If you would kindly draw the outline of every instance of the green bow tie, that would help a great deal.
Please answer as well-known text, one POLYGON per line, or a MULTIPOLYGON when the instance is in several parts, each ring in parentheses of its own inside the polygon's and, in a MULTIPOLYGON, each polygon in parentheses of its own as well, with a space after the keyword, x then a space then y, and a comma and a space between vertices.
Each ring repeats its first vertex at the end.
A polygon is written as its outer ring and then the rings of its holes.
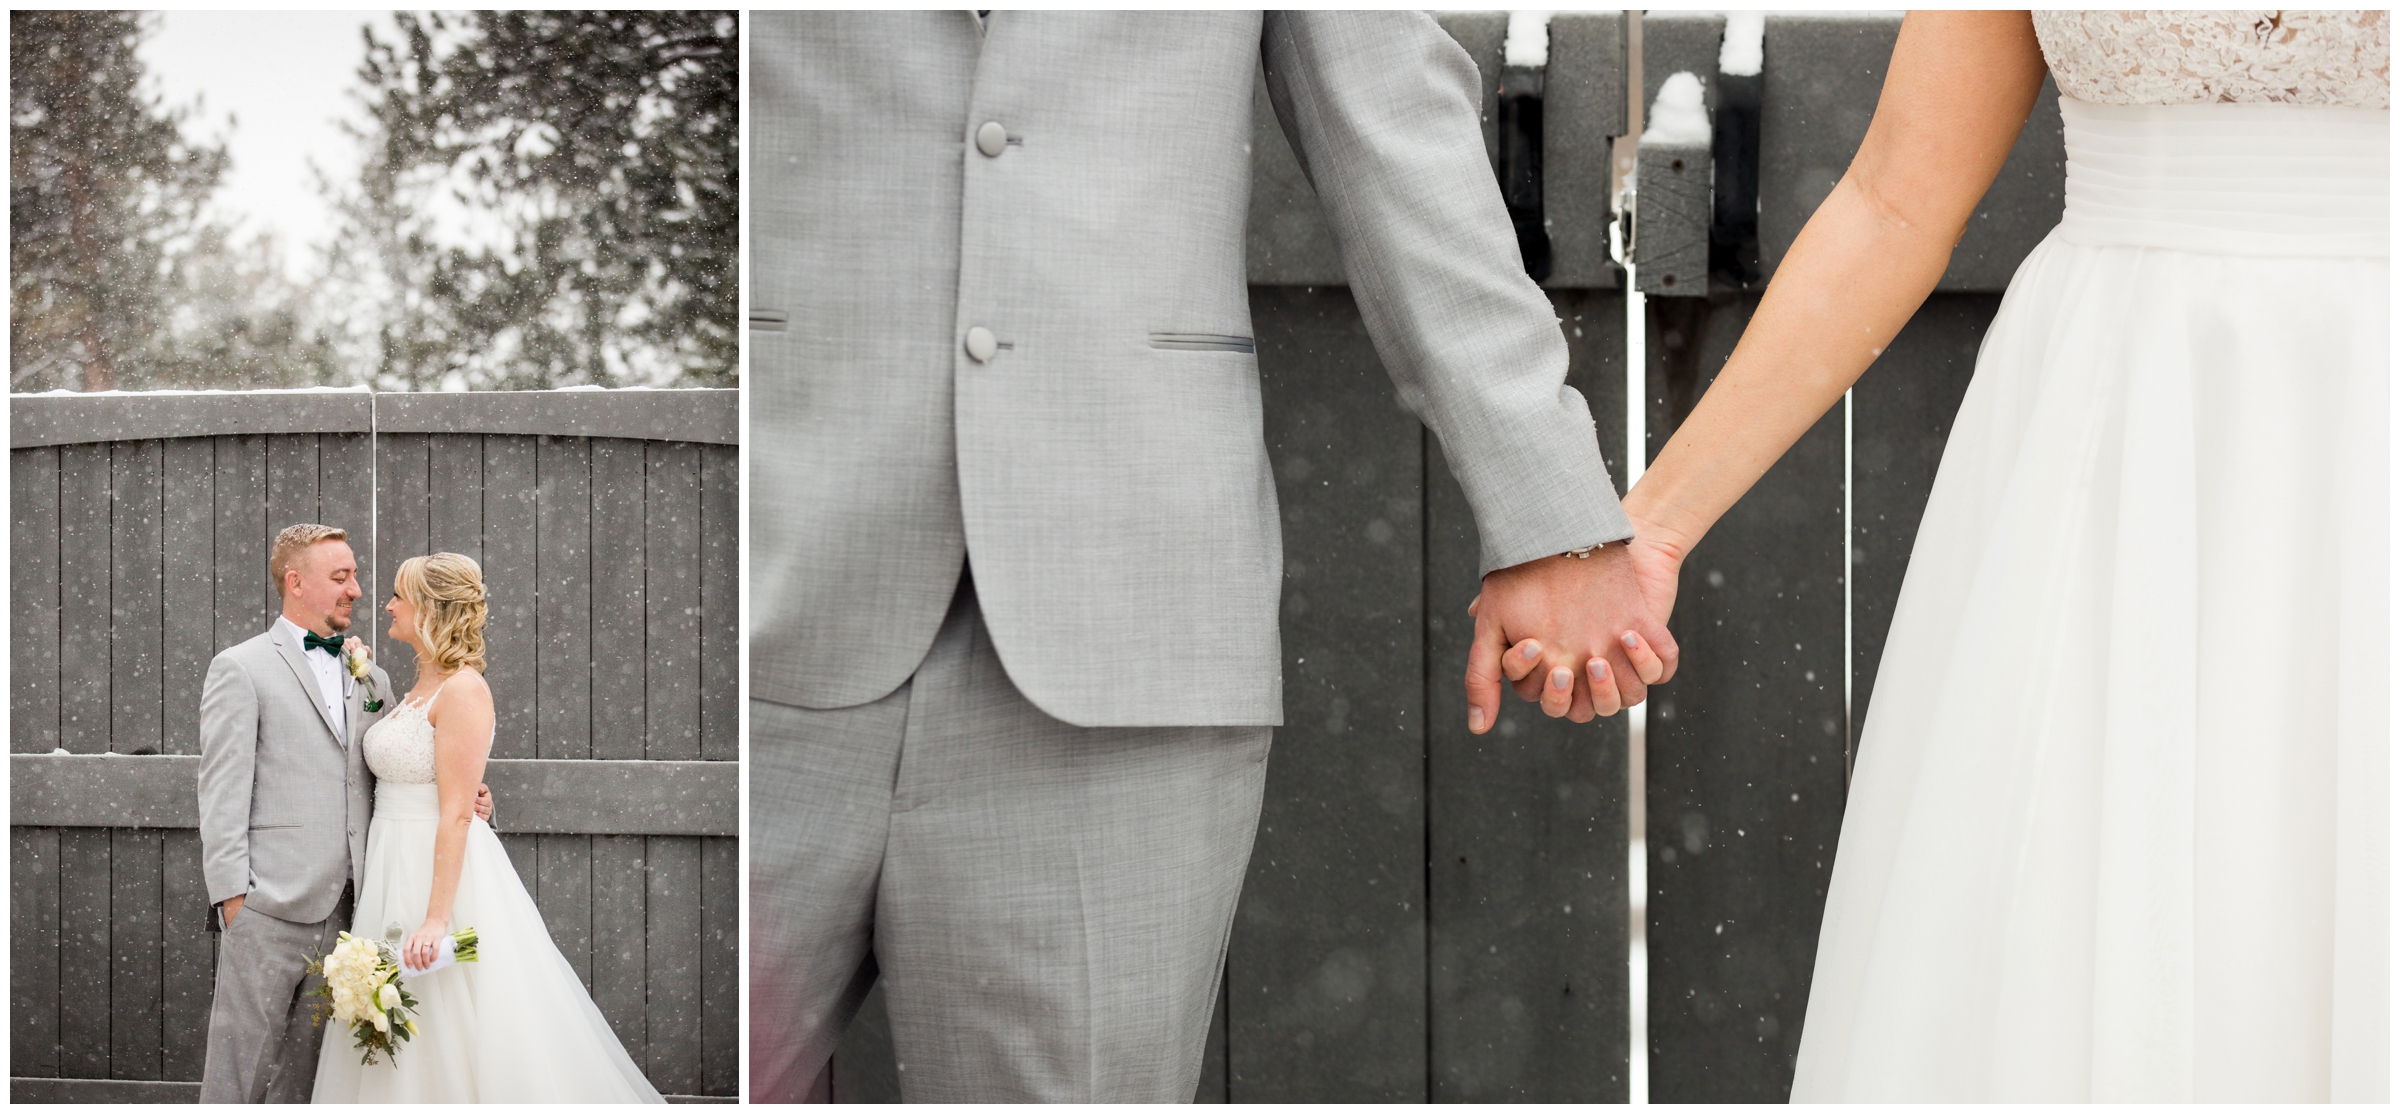
POLYGON ((320 649, 338 659, 341 657, 344 641, 343 637, 323 637, 311 632, 304 632, 303 646, 305 651, 320 649))

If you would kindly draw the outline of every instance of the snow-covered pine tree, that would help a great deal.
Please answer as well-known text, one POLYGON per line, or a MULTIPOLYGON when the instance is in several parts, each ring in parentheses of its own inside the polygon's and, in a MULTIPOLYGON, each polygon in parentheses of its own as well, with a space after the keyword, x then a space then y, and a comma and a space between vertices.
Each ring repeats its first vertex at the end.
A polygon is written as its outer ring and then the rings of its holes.
POLYGON ((330 275, 349 295, 321 303, 345 306, 351 359, 374 368, 373 382, 384 389, 532 389, 576 385, 731 386, 737 380, 738 24, 732 12, 512 12, 395 16, 399 41, 387 43, 370 32, 361 73, 372 121, 358 137, 367 147, 360 180, 336 194, 344 219, 330 275))

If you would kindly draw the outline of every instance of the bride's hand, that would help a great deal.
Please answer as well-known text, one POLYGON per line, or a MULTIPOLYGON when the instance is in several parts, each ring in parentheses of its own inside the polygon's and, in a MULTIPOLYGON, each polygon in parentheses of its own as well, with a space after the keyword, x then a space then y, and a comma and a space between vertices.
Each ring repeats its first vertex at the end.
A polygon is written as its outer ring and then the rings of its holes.
MULTIPOLYGON (((1678 594, 1680 568, 1689 547, 1678 534, 1656 523, 1629 513, 1636 537, 1627 543, 1627 556, 1644 603, 1656 622, 1667 627, 1678 594)), ((1541 650, 1535 640, 1525 639, 1511 646, 1504 660, 1504 674, 1516 692, 1527 701, 1541 700, 1540 678, 1528 663, 1538 659, 1541 650)), ((1629 657, 1646 683, 1656 683, 1662 671, 1657 653, 1644 643, 1627 647, 1629 657)), ((1586 662, 1586 670, 1595 684, 1606 685, 1610 679, 1605 659, 1595 657, 1586 662)), ((1618 708, 1601 697, 1595 700, 1595 710, 1600 716, 1613 715, 1618 708)), ((1481 603, 1480 593, 1467 609, 1470 616, 1476 616, 1481 603)))
MULTIPOLYGON (((1636 584, 1647 610, 1659 626, 1667 627, 1678 591, 1680 567, 1687 547, 1662 528, 1637 516, 1631 519, 1637 535, 1627 543, 1627 557, 1636 584)), ((1656 649, 1629 630, 1624 637, 1624 648, 1638 678, 1647 686, 1661 683, 1672 675, 1673 665, 1661 659, 1656 649)), ((1601 716, 1612 716, 1624 706, 1616 698, 1610 665, 1604 657, 1594 655, 1583 665, 1591 688, 1594 713, 1601 716)), ((1529 675, 1512 678, 1519 693, 1531 701, 1540 699, 1528 689, 1540 679, 1529 675)), ((1507 659, 1512 666, 1525 659, 1526 644, 1515 646, 1507 659)))
POLYGON ((418 929, 407 938, 402 949, 402 956, 406 966, 420 970, 431 965, 440 956, 440 941, 448 932, 446 920, 428 918, 418 929))
POLYGON ((1680 569, 1688 548, 1668 530, 1635 516, 1632 521, 1636 536, 1627 546, 1637 581, 1653 618, 1662 625, 1668 625, 1678 591, 1680 569))

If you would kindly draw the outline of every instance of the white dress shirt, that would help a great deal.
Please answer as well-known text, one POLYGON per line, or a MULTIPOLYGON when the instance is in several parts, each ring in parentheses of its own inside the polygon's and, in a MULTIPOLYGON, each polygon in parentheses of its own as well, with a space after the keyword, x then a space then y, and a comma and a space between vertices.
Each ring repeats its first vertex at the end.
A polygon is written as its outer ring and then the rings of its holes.
POLYGON ((316 677, 321 703, 329 712, 341 743, 347 745, 346 693, 348 678, 341 659, 320 650, 305 649, 304 635, 312 633, 286 617, 279 616, 277 621, 295 646, 304 648, 302 656, 316 677))

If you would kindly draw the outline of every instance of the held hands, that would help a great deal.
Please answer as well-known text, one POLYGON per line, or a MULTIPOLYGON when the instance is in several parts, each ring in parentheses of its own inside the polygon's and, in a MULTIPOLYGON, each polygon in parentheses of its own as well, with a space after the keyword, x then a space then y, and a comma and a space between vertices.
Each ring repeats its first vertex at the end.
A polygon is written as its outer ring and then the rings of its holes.
POLYGON ((1662 623, 1672 605, 1677 561, 1663 564, 1661 551, 1638 552, 1638 542, 1602 547, 1589 557, 1553 556, 1495 571, 1485 577, 1483 591, 1469 610, 1477 621, 1466 676, 1470 731, 1481 735, 1497 722, 1502 680, 1549 715, 1584 722, 1643 702, 1649 686, 1672 678, 1678 658, 1677 645, 1662 623))
POLYGON ((421 970, 430 966, 440 955, 441 939, 449 933, 446 918, 429 917, 406 940, 402 949, 402 957, 406 966, 421 970))
POLYGON ((478 790, 473 807, 476 817, 490 823, 493 812, 493 797, 487 784, 479 783, 478 790))

